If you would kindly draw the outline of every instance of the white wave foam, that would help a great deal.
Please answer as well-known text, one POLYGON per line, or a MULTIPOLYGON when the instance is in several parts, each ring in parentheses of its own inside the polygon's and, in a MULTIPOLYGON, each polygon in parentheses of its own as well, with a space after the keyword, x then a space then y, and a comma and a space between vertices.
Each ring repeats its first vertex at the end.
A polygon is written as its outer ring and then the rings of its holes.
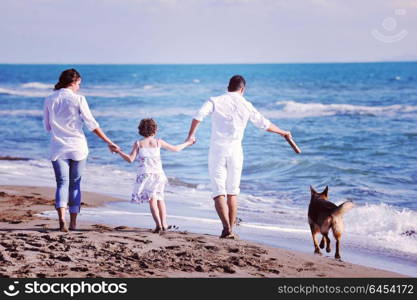
POLYGON ((54 87, 54 85, 53 84, 49 84, 38 82, 30 82, 20 85, 24 88, 44 89, 52 90, 54 87))
POLYGON ((139 119, 149 117, 155 118, 158 117, 163 117, 178 116, 183 115, 191 117, 195 114, 195 110, 180 107, 176 108, 151 109, 146 109, 138 107, 138 110, 108 111, 93 111, 93 115, 97 117, 114 118, 135 118, 139 119))
MULTIPOLYGON (((100 88, 97 86, 91 86, 87 88, 82 88, 79 93, 87 97, 114 98, 134 97, 141 96, 162 96, 171 94, 167 91, 156 90, 152 85, 146 85, 140 88, 136 88, 118 87, 107 86, 104 88, 100 88)), ((40 83, 34 82, 21 85, 21 88, 6 88, 0 87, 0 94, 5 94, 15 96, 44 98, 48 96, 52 93, 53 86, 40 83)))
POLYGON ((346 104, 333 104, 311 103, 301 103, 293 101, 279 101, 275 104, 283 106, 281 110, 271 110, 263 112, 270 118, 293 118, 316 117, 338 115, 362 115, 385 116, 394 116, 400 114, 417 114, 417 106, 405 105, 375 106, 361 106, 346 104))
POLYGON ((362 206, 356 207, 346 214, 345 219, 345 232, 347 237, 352 241, 358 242, 371 248, 379 248, 402 252, 417 255, 417 212, 407 209, 401 209, 383 203, 381 204, 369 204, 362 206))
POLYGON ((42 111, 36 110, 0 110, 0 116, 42 116, 42 111))
MULTIPOLYGON (((95 117, 108 118, 132 118, 157 117, 167 117, 174 116, 185 115, 190 117, 194 115, 195 111, 190 109, 180 108, 171 108, 155 110, 153 109, 144 109, 138 108, 138 111, 101 111, 93 110, 92 112, 95 117)), ((0 116, 33 116, 37 117, 43 115, 43 112, 39 110, 0 110, 0 116)))
MULTIPOLYGON (((142 85, 130 83, 131 84, 106 84, 86 85, 82 85, 81 89, 79 93, 88 97, 113 98, 138 97, 144 96, 155 97, 178 95, 185 93, 191 88, 195 88, 195 83, 200 82, 196 78, 193 82, 182 84, 161 84, 163 83, 147 84, 142 85)), ((45 97, 52 93, 53 86, 54 85, 40 82, 30 82, 12 86, 4 86, 0 87, 0 93, 25 97, 45 97)), ((208 89, 205 87, 200 87, 200 89, 208 89)))
POLYGON ((50 91, 34 90, 16 89, 0 88, 0 94, 6 94, 14 96, 31 97, 39 97, 43 98, 48 96, 51 92, 50 91))

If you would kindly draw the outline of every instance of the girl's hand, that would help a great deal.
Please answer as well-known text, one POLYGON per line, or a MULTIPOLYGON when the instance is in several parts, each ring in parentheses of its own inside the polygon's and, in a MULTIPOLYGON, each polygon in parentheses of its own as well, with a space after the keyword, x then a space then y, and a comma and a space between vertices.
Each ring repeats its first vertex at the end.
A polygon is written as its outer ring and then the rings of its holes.
POLYGON ((194 137, 189 137, 186 141, 186 143, 190 146, 194 144, 195 142, 196 144, 196 138, 194 137))
POLYGON ((113 143, 109 143, 108 146, 111 153, 119 153, 121 149, 120 148, 119 146, 113 143))

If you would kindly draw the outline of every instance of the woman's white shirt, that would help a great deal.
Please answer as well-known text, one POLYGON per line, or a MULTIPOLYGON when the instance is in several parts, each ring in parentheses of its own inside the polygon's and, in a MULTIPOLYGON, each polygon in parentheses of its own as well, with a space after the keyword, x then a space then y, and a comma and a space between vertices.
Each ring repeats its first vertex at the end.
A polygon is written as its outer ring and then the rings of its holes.
POLYGON ((88 147, 86 138, 83 131, 83 123, 91 131, 99 128, 99 124, 94 118, 90 110, 87 102, 84 96, 76 94, 71 89, 65 88, 56 91, 45 99, 44 106, 44 126, 47 131, 51 133, 50 160, 54 161, 58 159, 70 159, 78 161, 85 159, 88 155, 88 147))

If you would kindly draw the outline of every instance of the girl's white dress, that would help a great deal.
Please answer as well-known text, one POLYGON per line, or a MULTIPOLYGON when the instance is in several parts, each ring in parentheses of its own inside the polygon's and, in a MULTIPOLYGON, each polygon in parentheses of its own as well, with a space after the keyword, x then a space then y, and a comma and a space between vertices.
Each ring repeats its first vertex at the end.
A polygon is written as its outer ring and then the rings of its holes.
POLYGON ((158 147, 143 147, 139 148, 138 154, 136 159, 138 163, 137 175, 132 194, 131 202, 138 203, 148 202, 152 198, 159 200, 164 200, 164 191, 165 185, 168 181, 166 176, 162 168, 162 164, 160 154, 160 147, 158 142, 158 147))

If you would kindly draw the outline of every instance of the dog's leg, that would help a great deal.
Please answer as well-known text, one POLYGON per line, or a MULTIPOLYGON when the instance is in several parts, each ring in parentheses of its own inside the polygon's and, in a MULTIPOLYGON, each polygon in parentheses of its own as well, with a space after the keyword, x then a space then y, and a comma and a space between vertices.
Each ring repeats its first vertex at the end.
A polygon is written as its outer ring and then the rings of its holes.
POLYGON ((318 243, 316 235, 317 235, 317 232, 313 232, 315 233, 312 233, 313 240, 315 249, 314 253, 317 254, 321 255, 320 249, 318 243))
POLYGON ((310 227, 313 240, 315 251, 313 253, 322 255, 321 254, 318 243, 316 236, 319 231, 319 228, 318 228, 312 224, 310 224, 310 227))
POLYGON ((329 239, 328 232, 322 232, 322 236, 323 236, 321 241, 320 244, 320 248, 323 249, 326 245, 326 252, 331 252, 330 237, 329 239))
POLYGON ((340 241, 341 237, 339 234, 336 238, 336 246, 335 259, 339 259, 339 260, 341 259, 340 252, 340 241))
POLYGON ((336 246, 335 259, 341 259, 340 252, 340 244, 343 228, 343 222, 340 220, 338 220, 334 222, 332 228, 333 234, 336 240, 336 246))
POLYGON ((330 239, 328 235, 328 233, 324 236, 326 239, 326 252, 329 253, 331 252, 331 243, 330 239))
POLYGON ((325 245, 326 240, 324 235, 323 234, 322 239, 319 246, 320 246, 321 250, 322 249, 326 246, 325 245))

